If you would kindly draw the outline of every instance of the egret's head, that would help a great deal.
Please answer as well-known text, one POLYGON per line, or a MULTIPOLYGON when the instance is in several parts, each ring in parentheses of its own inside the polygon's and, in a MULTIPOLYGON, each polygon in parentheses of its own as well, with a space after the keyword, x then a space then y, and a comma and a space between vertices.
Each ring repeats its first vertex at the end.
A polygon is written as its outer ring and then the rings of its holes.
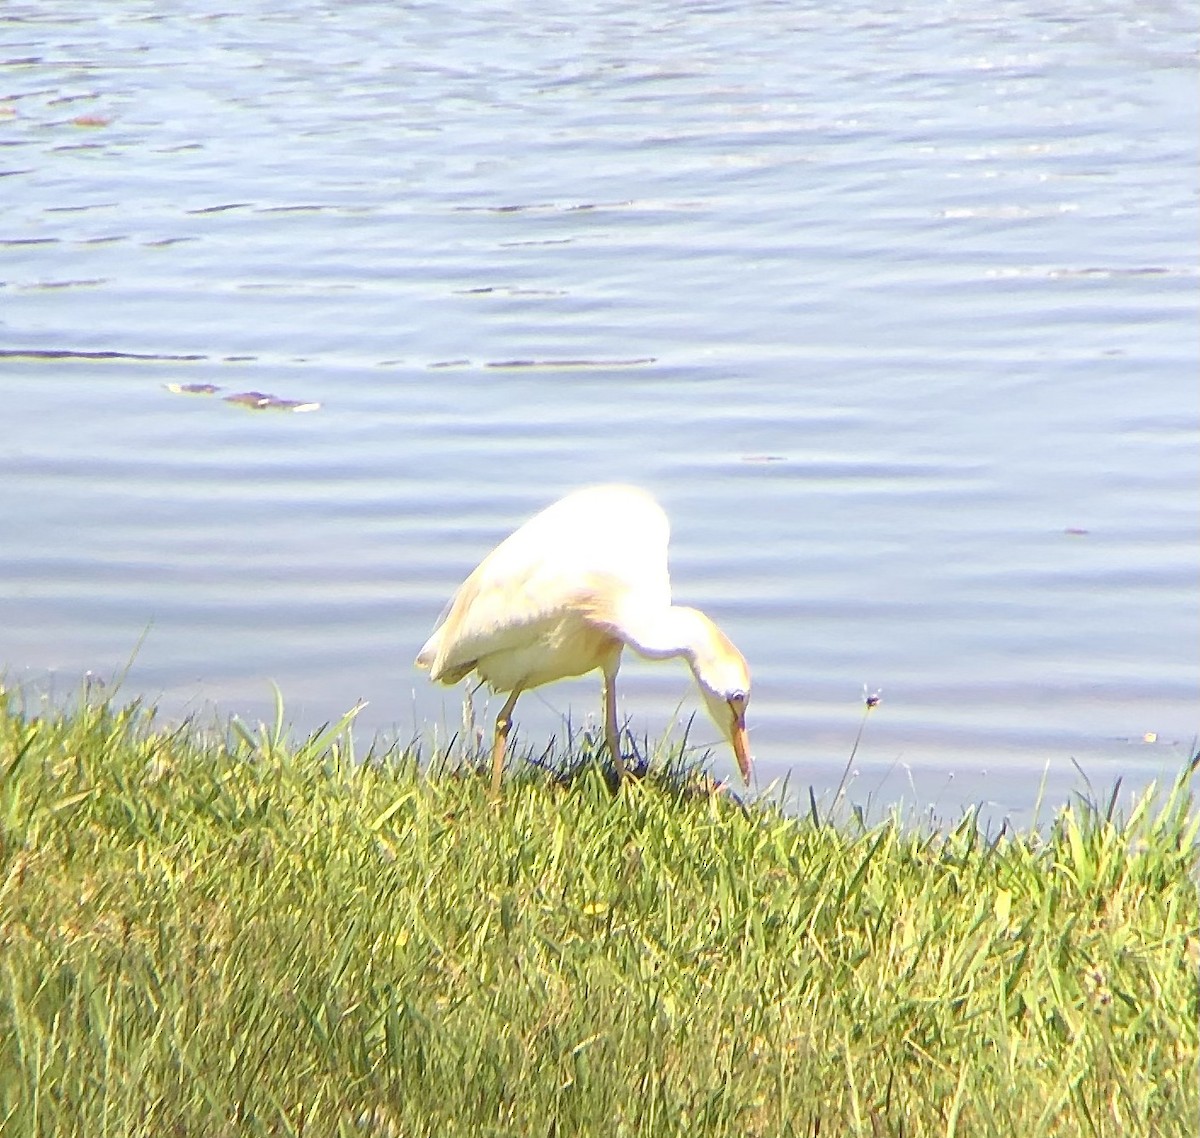
POLYGON ((718 627, 710 621, 710 635, 705 646, 689 661, 710 716, 732 746, 741 775, 747 784, 750 780, 752 765, 744 713, 750 699, 750 673, 744 657, 718 627))
POLYGON ((729 741, 734 752, 743 780, 748 784, 751 776, 752 764, 745 721, 745 711, 749 697, 748 691, 740 688, 722 693, 712 693, 702 685, 702 693, 710 716, 729 741))

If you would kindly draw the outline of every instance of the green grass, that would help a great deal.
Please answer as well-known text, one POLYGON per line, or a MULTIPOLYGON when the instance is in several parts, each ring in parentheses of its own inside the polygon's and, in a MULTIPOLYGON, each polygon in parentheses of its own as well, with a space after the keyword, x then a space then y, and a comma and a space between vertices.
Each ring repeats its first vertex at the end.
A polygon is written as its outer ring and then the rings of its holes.
POLYGON ((569 783, 527 766, 511 773, 500 810, 488 802, 486 779, 440 762, 427 774, 408 756, 356 761, 338 728, 292 747, 278 728, 222 736, 157 725, 152 712, 82 701, 71 710, 0 708, 0 1134, 116 1136, 355 1135, 997 1135, 1191 1135, 1196 1132, 1198 983, 1197 830, 1186 773, 1175 788, 1115 819, 1103 808, 1075 802, 1037 833, 988 839, 968 816, 951 833, 933 834, 890 821, 832 826, 733 801, 675 763, 613 798, 598 768, 582 760, 569 783))

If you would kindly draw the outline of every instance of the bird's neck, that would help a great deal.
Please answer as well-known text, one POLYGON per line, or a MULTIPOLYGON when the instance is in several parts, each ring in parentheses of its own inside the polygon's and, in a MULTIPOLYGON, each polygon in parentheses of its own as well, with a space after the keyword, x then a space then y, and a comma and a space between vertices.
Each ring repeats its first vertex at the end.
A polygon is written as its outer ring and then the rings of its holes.
POLYGON ((743 704, 749 692, 750 677, 746 662, 732 642, 710 618, 698 610, 682 606, 662 605, 631 608, 626 605, 621 607, 620 618, 609 622, 608 628, 626 644, 641 655, 651 659, 684 657, 709 706, 710 711, 724 731, 729 709, 722 705, 735 694, 740 694, 743 704))
POLYGON ((709 618, 697 610, 682 606, 668 606, 663 608, 626 610, 621 613, 620 632, 623 640, 641 656, 654 660, 683 656, 694 666, 698 657, 704 656, 713 637, 713 626, 709 618))

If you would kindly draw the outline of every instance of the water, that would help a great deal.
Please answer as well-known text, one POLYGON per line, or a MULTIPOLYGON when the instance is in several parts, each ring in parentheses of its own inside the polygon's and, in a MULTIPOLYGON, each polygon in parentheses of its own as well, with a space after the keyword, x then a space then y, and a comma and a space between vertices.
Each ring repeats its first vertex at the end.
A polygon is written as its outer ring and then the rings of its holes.
MULTIPOLYGON (((432 688, 410 663, 454 586, 498 539, 564 490, 621 479, 653 489, 673 516, 676 595, 711 612, 754 667, 752 734, 762 785, 785 776, 822 794, 836 785, 858 729, 864 687, 883 690, 855 757, 852 797, 953 811, 973 801, 1021 818, 1045 777, 1052 797, 1080 784, 1073 760, 1100 786, 1173 775, 1193 747, 1197 721, 1195 13, 1178 3, 715 4, 568 3, 536 14, 497 4, 252 3, 229 9, 188 1, 108 4, 100 14, 62 3, 9 3, 0 15, 0 473, 0 653, 9 682, 69 691, 86 671, 110 677, 134 656, 123 691, 157 699, 168 713, 267 715, 275 680, 299 729, 313 729, 363 698, 362 733, 445 735, 459 724, 461 693, 432 688), (307 413, 247 410, 222 398, 251 390, 322 406, 307 413), (215 384, 215 395, 174 394, 169 385, 215 384)), ((623 689, 634 731, 656 736, 697 709, 683 666, 629 662, 623 689)), ((524 696, 517 719, 530 742, 596 717, 598 683, 586 679, 524 696)))

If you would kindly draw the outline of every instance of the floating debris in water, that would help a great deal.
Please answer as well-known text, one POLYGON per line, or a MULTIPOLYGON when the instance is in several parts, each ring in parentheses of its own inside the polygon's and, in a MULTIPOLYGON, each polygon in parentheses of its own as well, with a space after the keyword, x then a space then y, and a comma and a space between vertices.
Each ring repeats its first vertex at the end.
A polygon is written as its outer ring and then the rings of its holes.
MULTIPOLYGON (((320 402, 283 399, 273 394, 256 391, 247 391, 224 396, 222 401, 255 410, 275 410, 297 412, 295 413, 314 411, 321 407, 320 402)), ((223 389, 217 385, 206 383, 168 383, 163 386, 170 392, 176 394, 203 395, 214 395, 223 389)))
POLYGON ((204 383, 189 383, 185 384, 173 383, 166 383, 165 388, 172 393, 179 394, 192 394, 213 395, 221 389, 216 385, 204 383))
POLYGON ((256 410, 283 410, 297 412, 305 412, 319 409, 321 403, 283 399, 271 394, 254 391, 249 391, 223 397, 224 401, 256 410))
POLYGON ((225 402, 231 403, 255 409, 260 409, 268 406, 274 397, 268 394, 255 391, 248 391, 223 397, 225 402))

